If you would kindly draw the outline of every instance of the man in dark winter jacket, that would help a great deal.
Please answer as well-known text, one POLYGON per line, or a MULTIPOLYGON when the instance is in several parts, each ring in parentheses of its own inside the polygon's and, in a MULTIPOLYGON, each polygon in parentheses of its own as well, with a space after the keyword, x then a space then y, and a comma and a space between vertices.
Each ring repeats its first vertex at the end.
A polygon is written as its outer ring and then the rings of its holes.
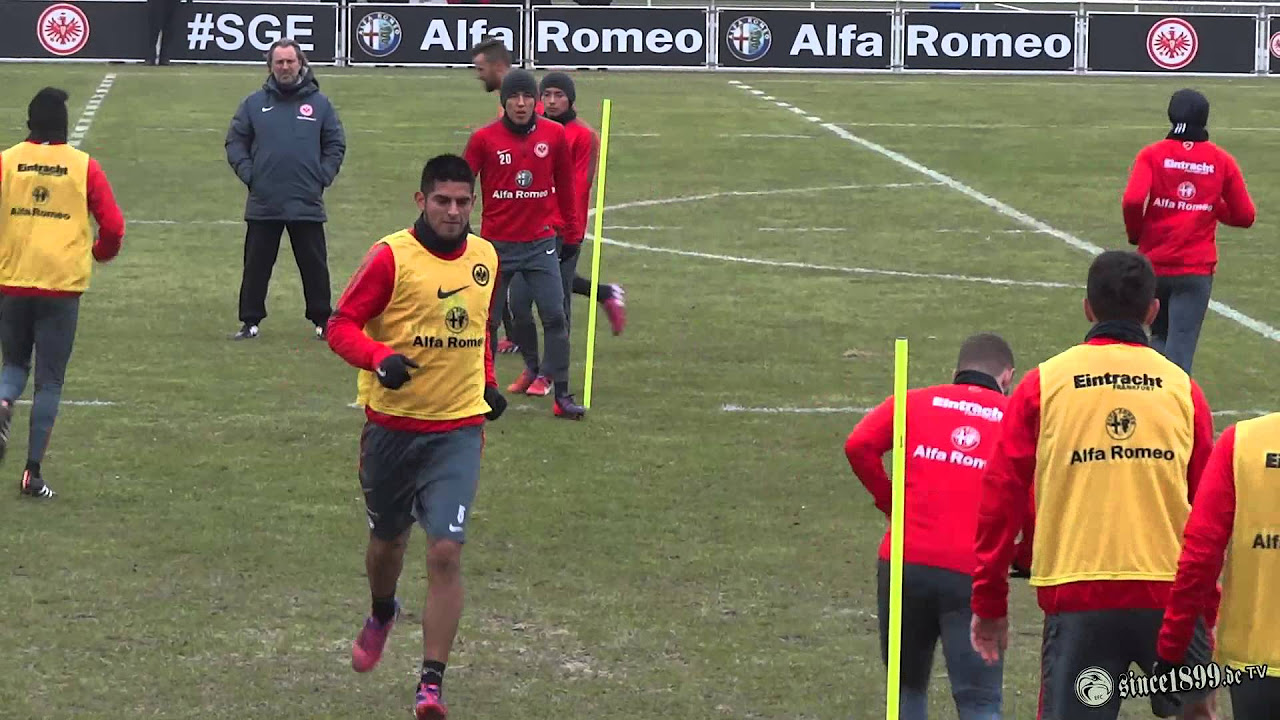
POLYGON ((315 325, 315 336, 322 339, 332 308, 324 226, 327 219, 322 194, 338 175, 346 150, 344 132, 336 110, 320 90, 302 49, 291 38, 275 41, 266 55, 271 73, 261 89, 244 99, 231 122, 225 145, 228 163, 249 190, 244 218, 247 223, 243 273, 239 303, 241 327, 232 339, 257 338, 260 323, 266 316, 266 296, 282 233, 287 227, 293 251, 301 276, 306 304, 305 317, 315 325))

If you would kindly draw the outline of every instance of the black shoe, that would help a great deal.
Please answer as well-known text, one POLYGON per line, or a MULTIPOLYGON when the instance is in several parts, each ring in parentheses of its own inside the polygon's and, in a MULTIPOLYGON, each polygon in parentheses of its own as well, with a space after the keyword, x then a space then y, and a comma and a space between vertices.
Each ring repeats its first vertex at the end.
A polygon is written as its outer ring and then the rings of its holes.
POLYGON ((316 339, 322 341, 327 341, 327 330, 325 326, 319 325, 315 325, 315 331, 316 339))
POLYGON ((584 416, 586 412, 586 408, 576 403, 576 399, 572 395, 557 396, 554 401, 553 411, 555 416, 561 418, 577 420, 581 420, 584 416))
POLYGON ((231 340, 238 340, 253 339, 259 336, 259 327, 255 324, 244 323, 238 332, 231 336, 231 340))
POLYGON ((11 402, 7 401, 0 401, 0 460, 2 460, 6 451, 8 442, 11 423, 13 406, 11 402))
POLYGON ((32 474, 31 470, 28 469, 23 472, 20 488, 22 495, 40 499, 52 499, 57 494, 45 483, 41 477, 32 474))

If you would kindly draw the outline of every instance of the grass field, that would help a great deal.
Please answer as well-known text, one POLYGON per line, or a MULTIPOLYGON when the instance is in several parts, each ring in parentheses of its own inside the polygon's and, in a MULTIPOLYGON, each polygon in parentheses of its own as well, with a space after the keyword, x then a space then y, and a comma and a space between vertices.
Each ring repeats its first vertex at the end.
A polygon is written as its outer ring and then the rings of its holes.
MULTIPOLYGON (((1098 247, 1125 247, 1118 201, 1132 155, 1165 132, 1164 106, 1179 80, 738 76, 756 95, 720 75, 578 74, 580 113, 597 124, 602 97, 614 102, 605 236, 637 247, 605 246, 603 275, 626 286, 631 325, 621 337, 599 337, 593 408, 583 424, 553 420, 547 399, 512 398, 512 410, 489 430, 485 469, 464 562, 469 600, 445 688, 456 718, 473 718, 883 718, 885 681, 877 650, 873 564, 884 523, 843 459, 841 447, 857 413, 728 412, 723 408, 863 408, 891 392, 893 338, 911 338, 910 384, 947 381, 960 339, 975 331, 996 329, 1014 344, 1020 372, 1082 338, 1087 326, 1079 306, 1089 255, 857 142, 868 140, 1098 247)), ((46 83, 71 91, 73 119, 108 71, 118 75, 82 145, 102 162, 131 224, 121 257, 95 269, 63 398, 115 404, 63 407, 44 472, 60 496, 46 505, 19 500, 16 489, 26 442, 26 408, 18 413, 0 510, 0 678, 2 718, 405 718, 421 650, 412 620, 396 629, 383 665, 369 677, 350 672, 348 646, 368 607, 362 554, 367 529, 355 475, 361 412, 352 408, 355 372, 311 336, 287 243, 278 263, 260 339, 232 344, 242 251, 244 191, 224 161, 222 136, 238 102, 264 80, 259 68, 0 66, 0 129, 13 142, 23 138, 26 100, 46 83)), ((424 159, 463 147, 467 126, 490 120, 496 103, 467 72, 319 69, 321 87, 339 108, 348 136, 347 162, 327 199, 335 298, 371 242, 413 220, 412 194, 424 159)), ((1270 277, 1280 170, 1266 161, 1280 146, 1280 90, 1257 80, 1196 82, 1214 101, 1211 133, 1240 159, 1261 214, 1252 231, 1223 230, 1215 298, 1264 323, 1279 323, 1270 277)), ((1212 313, 1203 334, 1195 371, 1215 411, 1271 410, 1278 390, 1274 338, 1212 313)), ((1025 582, 1014 582, 1005 717, 1035 717, 1040 614, 1025 582)), ((411 617, 422 608, 423 538, 416 534, 400 591, 411 617)), ((940 658, 933 693, 934 718, 954 717, 940 658)), ((587 306, 578 299, 574 381, 580 391, 587 306)), ((510 382, 520 361, 501 356, 498 380, 510 382)), ((1150 717, 1144 704, 1131 701, 1123 718, 1150 717)), ((1244 415, 1220 415, 1219 429, 1244 415)))

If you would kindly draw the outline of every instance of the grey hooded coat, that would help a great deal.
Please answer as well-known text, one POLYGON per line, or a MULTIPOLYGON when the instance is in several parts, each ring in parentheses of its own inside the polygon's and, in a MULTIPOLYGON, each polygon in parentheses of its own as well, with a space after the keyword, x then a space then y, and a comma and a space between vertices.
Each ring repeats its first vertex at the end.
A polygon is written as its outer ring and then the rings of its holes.
POLYGON ((261 89, 247 97, 241 104, 232 120, 225 142, 227 162, 249 189, 244 219, 264 221, 327 221, 323 193, 338 175, 346 150, 344 131, 336 110, 319 90, 318 81, 306 67, 299 81, 294 87, 281 88, 272 75, 261 89))

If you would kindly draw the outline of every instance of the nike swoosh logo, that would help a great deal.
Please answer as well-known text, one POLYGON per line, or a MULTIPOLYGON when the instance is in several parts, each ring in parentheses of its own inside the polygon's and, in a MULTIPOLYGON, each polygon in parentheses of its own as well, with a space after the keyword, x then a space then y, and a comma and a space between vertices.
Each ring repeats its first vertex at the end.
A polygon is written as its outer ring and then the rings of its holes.
POLYGON ((549 255, 556 253, 555 249, 551 249, 545 252, 549 255))
POLYGON ((261 108, 262 113, 263 112, 268 112, 274 109, 274 106, 270 107, 265 107, 261 108))
POLYGON ((448 292, 444 291, 442 287, 438 288, 438 292, 437 294, 439 299, 445 299, 463 290, 470 286, 464 286, 462 287, 448 292))
POLYGON ((387 374, 385 370, 381 368, 376 369, 376 374, 380 377, 386 378, 387 374))

